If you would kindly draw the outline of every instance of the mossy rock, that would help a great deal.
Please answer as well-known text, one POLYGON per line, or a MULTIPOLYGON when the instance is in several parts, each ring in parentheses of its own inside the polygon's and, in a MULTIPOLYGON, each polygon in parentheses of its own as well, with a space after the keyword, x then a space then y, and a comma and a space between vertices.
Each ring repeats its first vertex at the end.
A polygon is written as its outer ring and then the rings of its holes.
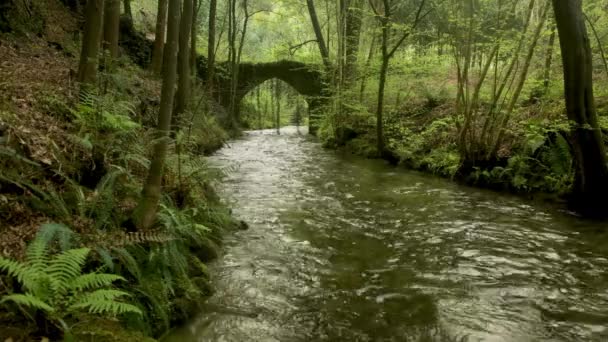
POLYGON ((199 259, 196 256, 192 255, 189 261, 189 271, 188 273, 190 277, 203 277, 207 279, 211 278, 210 277, 210 274, 208 269, 206 265, 199 259))
POLYGON ((129 330, 115 320, 96 318, 92 318, 87 325, 77 325, 72 332, 73 340, 81 342, 85 342, 89 341, 94 342, 114 342, 118 341, 141 342, 155 342, 156 340, 143 334, 144 333, 129 330))
POLYGON ((193 255, 197 257, 201 262, 208 262, 217 259, 219 255, 219 246, 214 242, 208 238, 204 238, 202 243, 191 247, 191 251, 193 255))

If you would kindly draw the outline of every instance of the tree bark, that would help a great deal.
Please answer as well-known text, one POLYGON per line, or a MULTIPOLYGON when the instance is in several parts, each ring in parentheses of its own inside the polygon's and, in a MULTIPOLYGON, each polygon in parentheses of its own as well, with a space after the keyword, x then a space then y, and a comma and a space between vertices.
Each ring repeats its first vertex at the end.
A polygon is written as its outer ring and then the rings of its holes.
POLYGON ((104 0, 88 0, 85 11, 85 23, 82 46, 78 75, 78 81, 85 84, 93 84, 96 79, 98 65, 99 45, 102 33, 102 25, 104 6, 104 0))
POLYGON ((328 49, 321 29, 316 11, 313 0, 307 0, 307 6, 309 11, 310 17, 317 41, 321 56, 325 67, 329 70, 331 66, 330 62, 328 49))
POLYGON ((343 76, 344 86, 345 88, 349 88, 353 84, 357 77, 357 68, 359 47, 362 22, 362 10, 363 0, 349 0, 348 7, 346 10, 345 37, 345 60, 343 76))
POLYGON ((555 42, 556 33, 556 29, 555 25, 552 25, 551 33, 549 39, 546 51, 545 59, 544 72, 543 91, 546 96, 549 88, 550 83, 551 69, 553 58, 553 53, 555 42))
POLYGON ((132 9, 131 4, 131 0, 123 0, 124 12, 127 17, 132 21, 133 19, 132 9))
POLYGON ((566 105, 568 118, 576 125, 571 130, 575 173, 572 203, 579 211, 591 215, 606 215, 606 197, 608 193, 608 168, 601 130, 598 125, 593 90, 593 72, 591 48, 583 16, 581 0, 553 0, 553 4, 562 54, 566 105))
POLYGON ((198 25, 199 25, 198 21, 200 10, 201 4, 201 0, 194 0, 193 3, 192 31, 190 37, 191 37, 190 56, 190 70, 194 81, 196 79, 197 71, 197 49, 198 29, 198 25))
POLYGON ((123 0, 123 4, 125 16, 127 17, 129 24, 132 28, 133 24, 133 16, 132 11, 131 0, 123 0))
POLYGON ((183 6, 180 26, 179 41, 178 64, 178 74, 179 76, 178 85, 175 102, 175 111, 173 116, 174 132, 177 131, 180 124, 179 120, 184 113, 186 111, 191 92, 190 53, 190 47, 191 43, 190 36, 192 31, 193 9, 193 0, 183 0, 183 6))
POLYGON ((105 0, 105 6, 103 30, 104 31, 103 48, 108 51, 111 58, 117 58, 119 55, 119 47, 118 43, 119 41, 120 9, 120 0, 105 0))
POLYGON ((157 130, 157 138, 155 143, 150 167, 145 185, 144 185, 142 197, 136 212, 136 221, 138 229, 143 230, 149 229, 153 226, 156 219, 156 214, 161 195, 161 187, 164 165, 169 144, 169 135, 173 106, 176 81, 177 81, 177 61, 180 19, 181 0, 169 0, 167 40, 165 47, 163 73, 163 81, 161 93, 161 100, 157 130))
POLYGON ((216 31, 217 9, 217 0, 210 0, 209 21, 208 35, 207 74, 207 87, 212 95, 213 90, 213 86, 215 69, 215 45, 216 31))
POLYGON ((167 22, 168 0, 158 0, 158 6, 156 26, 155 34, 155 38, 151 68, 154 73, 160 75, 162 70, 163 64, 163 58, 165 42, 165 35, 167 27, 167 22))
POLYGON ((389 64, 389 59, 383 57, 382 65, 380 72, 378 94, 377 102, 376 119, 377 146, 378 156, 382 156, 385 152, 384 130, 383 121, 384 95, 387 75, 389 64))

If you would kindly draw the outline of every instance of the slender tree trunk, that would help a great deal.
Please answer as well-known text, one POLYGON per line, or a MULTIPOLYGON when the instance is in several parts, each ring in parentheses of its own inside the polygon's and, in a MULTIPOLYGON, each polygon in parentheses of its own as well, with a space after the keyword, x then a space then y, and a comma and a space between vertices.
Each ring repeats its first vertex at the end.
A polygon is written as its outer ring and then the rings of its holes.
POLYGON ((78 81, 82 83, 89 84, 95 83, 97 73, 99 52, 99 44, 102 34, 102 24, 104 8, 104 0, 88 0, 85 11, 85 23, 80 61, 78 75, 78 81))
POLYGON ((575 179, 573 191, 573 204, 581 211, 590 215, 599 214, 605 216, 608 212, 606 208, 606 197, 608 193, 608 168, 602 134, 598 124, 594 100, 592 54, 583 15, 581 0, 553 0, 553 4, 562 53, 566 106, 568 118, 576 124, 572 131, 573 154, 575 169, 575 179))
POLYGON ((193 0, 193 10, 192 27, 192 31, 190 37, 191 37, 190 54, 190 69, 192 76, 193 80, 196 80, 197 70, 197 50, 198 28, 198 24, 199 26, 198 20, 200 12, 201 0, 193 0))
POLYGON ((153 50, 153 54, 151 66, 152 71, 157 74, 161 74, 161 72, 163 65, 163 57, 165 41, 165 35, 167 26, 167 22, 168 0, 158 0, 158 8, 156 25, 155 36, 155 41, 153 50))
POLYGON ((608 62, 606 58, 606 56, 602 43, 602 41, 595 27, 594 23, 590 20, 586 14, 584 14, 584 16, 590 27, 596 39, 600 53, 601 58, 603 63, 604 69, 607 75, 608 75, 608 62))
POLYGON ((236 9, 237 5, 236 0, 229 0, 229 18, 228 37, 230 69, 231 77, 230 79, 229 108, 228 112, 229 116, 229 124, 232 129, 237 128, 237 113, 236 94, 238 82, 236 78, 238 77, 238 67, 239 69, 237 51, 237 34, 238 30, 237 23, 237 11, 236 9))
POLYGON ((543 93, 546 95, 548 91, 550 83, 551 69, 553 58, 553 54, 555 42, 556 32, 556 26, 552 25, 551 33, 549 39, 546 51, 545 59, 544 72, 543 93))
POLYGON ((207 74, 207 86, 211 95, 213 92, 213 86, 215 70, 215 53, 216 49, 215 42, 216 34, 217 0, 210 0, 209 20, 208 35, 207 74))
POLYGON ((307 6, 309 11, 310 17, 317 41, 321 56, 324 64, 328 71, 331 67, 329 56, 328 48, 325 42, 314 4, 313 0, 307 0, 307 6))
POLYGON ((389 59, 384 57, 383 58, 382 64, 380 72, 378 93, 376 115, 376 122, 377 144, 377 152, 379 156, 382 156, 385 152, 384 127, 383 126, 383 116, 385 88, 387 75, 389 64, 389 59))
POLYGON ((134 24, 133 23, 133 17, 131 4, 131 0, 123 0, 123 4, 125 16, 129 19, 130 25, 134 24))
POLYGON ((344 80, 344 85, 347 89, 353 84, 357 77, 358 52, 359 52, 360 39, 362 22, 362 12, 363 0, 350 0, 346 15, 345 32, 345 51, 344 80))
POLYGON ((177 81, 177 57, 179 46, 179 32, 180 20, 181 0, 169 0, 168 18, 167 41, 165 48, 163 63, 163 81, 161 93, 161 100, 157 130, 157 137, 149 170, 147 179, 143 189, 142 198, 136 212, 136 220, 138 229, 143 230, 149 229, 153 226, 156 219, 156 214, 161 195, 161 186, 164 166, 169 143, 169 135, 173 106, 176 81, 177 81))
POLYGON ((366 88, 369 71, 376 47, 376 35, 373 35, 368 54, 367 59, 365 63, 364 71, 361 79, 361 83, 359 97, 359 102, 362 102, 363 100, 366 88))
POLYGON ((180 119, 187 109, 190 97, 192 84, 191 80, 190 63, 190 46, 191 42, 190 37, 192 31, 193 9, 193 0, 183 0, 183 6, 181 18, 179 41, 178 64, 178 74, 179 76, 178 85, 175 102, 175 111, 173 116, 174 130, 176 132, 180 124, 180 119))
POLYGON ((131 0, 123 0, 124 13, 126 18, 127 18, 127 23, 130 29, 131 28, 132 29, 134 24, 133 23, 133 17, 131 4, 131 0))
POLYGON ((119 53, 119 44, 118 46, 119 38, 120 12, 120 0, 105 0, 104 24, 103 25, 104 36, 103 43, 104 50, 108 50, 110 57, 114 59, 118 57, 119 53))
POLYGON ((256 86, 256 106, 258 117, 258 129, 262 130, 262 116, 261 97, 261 90, 259 85, 257 88, 256 86))
POLYGON ((282 91, 281 87, 282 85, 278 79, 275 79, 276 104, 277 108, 276 109, 276 126, 277 134, 281 135, 280 134, 281 120, 280 121, 281 113, 281 99, 282 91))
POLYGON ((543 11, 539 22, 535 32, 530 46, 519 78, 506 110, 504 117, 500 122, 498 135, 492 146, 494 147, 490 152, 488 160, 494 159, 496 156, 505 133, 506 126, 510 119, 523 89, 523 87, 528 76, 528 71, 531 65, 535 50, 543 28, 544 28, 547 16, 550 6, 548 2, 547 2, 543 11))

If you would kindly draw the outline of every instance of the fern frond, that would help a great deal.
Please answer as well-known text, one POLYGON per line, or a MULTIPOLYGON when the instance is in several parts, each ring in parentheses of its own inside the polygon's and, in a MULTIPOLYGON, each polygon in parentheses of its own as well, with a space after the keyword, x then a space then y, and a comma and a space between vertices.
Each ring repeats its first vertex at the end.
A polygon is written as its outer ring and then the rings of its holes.
POLYGON ((94 314, 108 314, 115 315, 129 312, 133 313, 142 314, 140 309, 133 305, 116 301, 118 298, 125 297, 130 297, 129 293, 123 291, 111 289, 101 289, 82 295, 74 304, 69 307, 69 310, 74 310, 85 309, 94 314))
POLYGON ((125 280, 122 276, 111 274, 106 274, 90 273, 76 277, 70 284, 69 288, 80 291, 110 286, 113 282, 121 280, 125 280))
POLYGON ((29 245, 26 252, 26 257, 27 263, 32 270, 38 272, 44 272, 47 267, 48 263, 48 251, 47 244, 44 240, 40 239, 34 239, 29 245))
POLYGON ((140 315, 143 315, 143 312, 137 307, 131 304, 113 301, 111 300, 102 300, 97 302, 84 304, 78 306, 74 306, 74 308, 87 309, 89 313, 96 314, 103 314, 118 315, 128 313, 132 313, 140 315))
POLYGON ((57 286, 59 286, 58 290, 62 290, 68 287, 70 282, 81 274, 83 266, 90 251, 90 248, 81 248, 79 249, 74 249, 66 251, 58 255, 50 261, 48 269, 46 272, 54 279, 58 281, 57 286))
POLYGON ((24 294, 13 294, 4 296, 0 302, 1 303, 9 302, 13 302, 19 305, 26 306, 26 307, 41 310, 47 312, 53 312, 54 310, 52 307, 34 295, 29 293, 24 294))
POLYGON ((23 286, 27 288, 31 288, 33 280, 36 276, 36 271, 35 271, 27 265, 14 260, 11 260, 0 257, 0 271, 7 272, 9 276, 16 278, 23 286))
POLYGON ((57 239, 62 250, 68 250, 71 246, 71 242, 74 232, 70 228, 63 224, 53 223, 47 223, 42 225, 39 231, 36 236, 36 239, 40 240, 47 246, 53 239, 57 239))

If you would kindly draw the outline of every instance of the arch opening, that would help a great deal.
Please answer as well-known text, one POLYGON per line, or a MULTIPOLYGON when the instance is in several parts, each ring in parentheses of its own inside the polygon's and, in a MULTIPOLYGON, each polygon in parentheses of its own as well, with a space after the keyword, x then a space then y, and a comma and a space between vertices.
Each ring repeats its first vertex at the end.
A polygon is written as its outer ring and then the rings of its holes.
POLYGON ((307 98, 301 94, 289 84, 277 78, 273 78, 261 83, 243 96, 240 105, 240 121, 246 128, 253 129, 275 129, 286 126, 294 126, 299 127, 308 125, 308 110, 309 110, 307 98))

